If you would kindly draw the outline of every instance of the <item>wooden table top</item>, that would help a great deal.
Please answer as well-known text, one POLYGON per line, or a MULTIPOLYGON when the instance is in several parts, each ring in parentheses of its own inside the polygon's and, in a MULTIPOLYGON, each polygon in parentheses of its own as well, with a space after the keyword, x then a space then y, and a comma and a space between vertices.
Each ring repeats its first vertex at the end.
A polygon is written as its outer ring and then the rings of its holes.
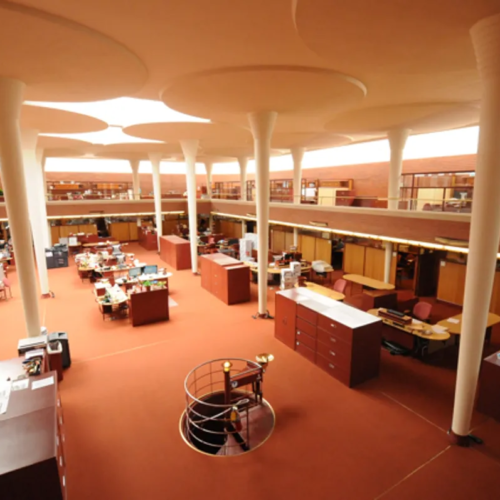
MULTIPOLYGON (((460 335, 462 326, 462 313, 451 318, 440 321, 436 324, 448 328, 449 333, 456 335, 460 335), (449 322, 448 319, 454 319, 458 320, 458 323, 449 322)), ((489 312, 486 326, 487 328, 499 323, 500 323, 500 316, 489 312)))
POLYGON ((341 277, 344 279, 373 289, 380 290, 394 290, 395 286, 391 284, 387 283, 360 275, 354 274, 347 274, 341 277))
POLYGON ((120 244, 120 242, 116 241, 108 241, 104 242, 101 242, 85 243, 82 245, 84 248, 101 247, 107 247, 120 244))
MULTIPOLYGON (((279 267, 269 266, 267 272, 270 274, 281 274, 281 270, 284 269, 289 269, 289 267, 283 266, 284 267, 279 267)), ((244 261, 243 263, 250 266, 251 267, 251 271, 256 272, 258 272, 258 264, 254 262, 252 262, 244 261)), ((301 273, 310 271, 311 270, 311 266, 302 266, 301 269, 301 273)))
MULTIPOLYGON (((419 323, 423 326, 424 330, 422 331, 411 328, 411 325, 404 326, 396 325, 392 320, 385 318, 381 317, 383 323, 397 329, 404 331, 409 334, 410 334, 426 339, 430 340, 443 341, 447 340, 451 337, 449 333, 439 334, 433 332, 429 334, 424 333, 425 330, 431 330, 433 325, 428 324, 423 322, 419 323)), ((379 317, 378 313, 378 309, 371 309, 366 312, 375 316, 379 317)))
MULTIPOLYGON (((312 291, 325 296, 334 300, 341 301, 345 300, 345 295, 341 293, 326 287, 319 285, 315 283, 306 281, 306 287, 302 287, 308 289, 312 291)), ((298 288, 298 283, 294 286, 298 288)))

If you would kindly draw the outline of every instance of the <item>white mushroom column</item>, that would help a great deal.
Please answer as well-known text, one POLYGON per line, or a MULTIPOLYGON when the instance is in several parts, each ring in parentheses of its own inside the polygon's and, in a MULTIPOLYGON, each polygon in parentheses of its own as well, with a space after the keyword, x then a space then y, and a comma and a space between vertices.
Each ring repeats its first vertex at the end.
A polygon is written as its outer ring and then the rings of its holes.
MULTIPOLYGON (((302 168, 302 162, 305 151, 305 148, 301 147, 295 147, 290 150, 292 156, 293 162, 293 203, 300 205, 301 201, 302 168)), ((298 228, 295 227, 294 230, 293 244, 296 248, 298 245, 298 228)))
POLYGON ((241 156, 237 158, 240 170, 240 197, 241 201, 247 201, 247 174, 248 156, 241 156))
POLYGON ((130 159, 129 162, 132 171, 133 199, 138 201, 140 198, 140 182, 139 169, 140 161, 137 159, 130 159))
POLYGON ((28 206, 31 225, 31 231, 34 245, 40 288, 42 296, 49 297, 50 293, 46 260, 45 249, 48 244, 46 235, 47 229, 47 222, 45 204, 45 200, 42 183, 42 174, 36 156, 36 145, 38 137, 38 131, 31 129, 21 130, 21 141, 23 152, 24 171, 26 183, 26 190, 28 197, 28 206))
POLYGON ((271 144, 271 139, 277 116, 277 112, 265 112, 249 113, 248 116, 254 140, 256 171, 256 194, 257 198, 256 203, 257 220, 258 242, 258 317, 264 318, 268 317, 267 306, 267 281, 268 261, 269 239, 269 199, 270 195, 269 176, 271 144))
POLYGON ((212 172, 213 162, 208 160, 205 160, 204 165, 205 165, 207 184, 207 195, 209 199, 212 199, 212 172))
POLYGON ((48 248, 52 246, 52 239, 49 221, 47 215, 47 187, 45 167, 46 157, 42 148, 36 148, 36 159, 38 167, 36 173, 38 180, 38 188, 40 193, 40 202, 41 218, 43 225, 43 239, 45 248, 48 248))
POLYGON ((471 220, 469 251, 466 274, 463 314, 453 418, 450 434, 453 442, 466 447, 469 443, 470 425, 483 350, 485 333, 497 260, 500 235, 500 160, 500 71, 500 15, 496 15, 478 22, 471 30, 471 34, 476 56, 479 73, 482 83, 482 92, 480 118, 480 129, 474 190, 474 197, 471 220))
POLYGON ((197 215, 196 192, 196 173, 195 169, 196 163, 196 157, 198 149, 199 141, 195 139, 180 140, 181 147, 185 158, 186 166, 186 179, 188 198, 188 209, 191 256, 191 262, 192 272, 197 275, 198 271, 198 255, 197 251, 198 247, 197 230, 197 215))
POLYGON ((22 82, 6 78, 0 78, 0 162, 2 166, 2 179, 10 228, 12 237, 22 298, 27 333, 29 337, 38 336, 40 332, 40 322, 38 298, 34 260, 33 255, 27 194, 25 186, 25 177, 19 123, 20 110, 23 99, 24 86, 22 82))
MULTIPOLYGON (((400 187, 400 183, 402 171, 403 157, 404 148, 409 134, 409 130, 404 128, 392 130, 388 132, 388 137, 390 148, 390 164, 388 190, 388 209, 393 210, 397 210, 399 205, 400 187)), ((393 249, 393 244, 386 241, 385 250, 384 282, 389 283, 393 249)))
POLYGON ((161 153, 150 153, 149 156, 152 168, 153 188, 154 197, 155 213, 157 235, 158 245, 158 252, 160 247, 160 238, 162 235, 162 212, 161 189, 160 167, 160 163, 162 155, 161 153))

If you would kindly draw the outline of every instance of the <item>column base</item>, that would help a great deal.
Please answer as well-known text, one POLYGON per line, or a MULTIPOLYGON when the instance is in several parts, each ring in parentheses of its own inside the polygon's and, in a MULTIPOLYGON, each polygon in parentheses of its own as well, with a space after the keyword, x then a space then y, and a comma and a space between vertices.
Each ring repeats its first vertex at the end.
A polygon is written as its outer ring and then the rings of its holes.
POLYGON ((269 311, 266 311, 266 313, 258 313, 258 312, 254 315, 252 315, 252 318, 255 319, 274 319, 274 317, 269 314, 269 311))
POLYGON ((41 297, 44 298, 52 298, 53 296, 54 295, 50 292, 48 293, 42 294, 41 297))
POLYGON ((202 274, 198 271, 192 273, 194 274, 192 275, 199 276, 202 274))
POLYGON ((451 444, 456 445, 462 447, 469 447, 473 443, 479 444, 483 444, 483 440, 475 435, 469 434, 464 436, 456 434, 450 429, 448 432, 449 440, 451 444))

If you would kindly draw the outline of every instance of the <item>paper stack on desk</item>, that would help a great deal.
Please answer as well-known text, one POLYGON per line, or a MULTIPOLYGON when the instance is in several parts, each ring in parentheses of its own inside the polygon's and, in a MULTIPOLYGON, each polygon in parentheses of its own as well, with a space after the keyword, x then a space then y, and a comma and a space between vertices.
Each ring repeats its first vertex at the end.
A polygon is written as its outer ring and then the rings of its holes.
POLYGON ((450 323, 456 324, 460 323, 460 320, 455 318, 448 318, 446 321, 450 323))
POLYGON ((433 325, 432 328, 433 333, 438 334, 447 334, 447 329, 448 328, 437 325, 433 325))

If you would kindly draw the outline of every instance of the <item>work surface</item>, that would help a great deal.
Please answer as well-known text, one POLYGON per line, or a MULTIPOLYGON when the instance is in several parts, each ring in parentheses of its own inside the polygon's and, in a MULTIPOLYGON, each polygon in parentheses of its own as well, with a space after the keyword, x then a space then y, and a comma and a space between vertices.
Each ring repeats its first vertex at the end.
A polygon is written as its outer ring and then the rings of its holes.
POLYGON ((369 288, 379 290, 394 290, 395 286, 391 284, 387 283, 360 275, 352 274, 346 274, 341 277, 344 279, 351 282, 356 283, 369 288))
MULTIPOLYGON (((220 500, 228 491, 237 492, 238 500, 310 499, 316 500, 498 500, 498 473, 500 461, 500 424, 474 411, 473 432, 484 439, 486 444, 465 450, 449 446, 447 431, 450 426, 456 375, 453 363, 446 359, 440 365, 381 352, 381 376, 351 391, 274 338, 275 321, 252 319, 257 309, 257 285, 252 285, 252 302, 227 306, 200 286, 201 278, 188 270, 174 273, 171 282, 176 307, 171 309, 171 322, 136 328, 119 321, 101 321, 89 283, 81 283, 70 260, 70 267, 49 271, 50 287, 56 298, 40 300, 41 313, 49 331, 68 331, 73 362, 60 386, 65 415, 69 500, 174 500, 187 499, 220 500), (179 435, 179 420, 185 404, 183 385, 187 373, 201 362, 230 355, 253 359, 260 352, 271 352, 276 356, 265 375, 264 396, 274 408, 278 425, 268 441, 260 449, 234 459, 206 457, 188 448, 179 435)), ((14 298, 1 305, 2 324, 8 324, 0 336, 0 355, 12 357, 24 325, 17 275, 14 269, 11 280, 14 298)), ((162 266, 158 255, 131 244, 138 259, 162 266)), ((494 330, 491 349, 500 350, 500 336, 494 330)), ((269 289, 269 312, 274 315, 274 290, 269 289)))
MULTIPOLYGON (((342 301, 345 299, 345 295, 332 289, 319 285, 315 283, 306 281, 305 284, 306 286, 300 288, 306 288, 306 289, 322 295, 337 301, 342 301)), ((299 288, 298 283, 294 287, 299 288)))
MULTIPOLYGON (((449 333, 456 335, 460 335, 462 327, 462 314, 457 315, 438 322, 438 325, 448 328, 449 333), (450 318, 453 321, 449 321, 450 318)), ((486 328, 488 328, 500 323, 500 316, 489 312, 488 316, 486 328)))

